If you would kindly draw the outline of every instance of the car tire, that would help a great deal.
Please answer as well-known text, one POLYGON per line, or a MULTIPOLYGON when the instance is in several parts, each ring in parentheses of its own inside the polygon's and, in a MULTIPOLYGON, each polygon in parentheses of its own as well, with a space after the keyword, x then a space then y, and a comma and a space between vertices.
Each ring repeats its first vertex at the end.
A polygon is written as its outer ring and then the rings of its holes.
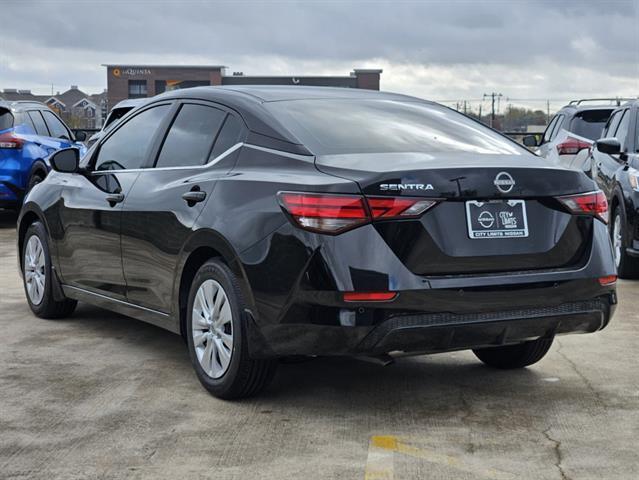
POLYGON ((219 259, 210 259, 197 271, 191 286, 188 300, 186 330, 187 343, 191 361, 201 384, 214 396, 224 399, 237 399, 252 396, 263 390, 273 378, 277 365, 277 360, 250 359, 248 346, 246 306, 237 278, 229 268, 219 259))
POLYGON ((45 176, 39 171, 36 171, 31 174, 27 186, 26 194, 27 193, 36 185, 44 180, 45 176))
POLYGON ((78 303, 74 300, 65 298, 61 300, 56 300, 53 291, 54 272, 52 267, 46 229, 41 222, 37 221, 29 226, 25 235, 22 247, 23 283, 28 303, 33 313, 40 318, 50 319, 63 318, 72 314, 78 303))
POLYGON ((639 259, 632 257, 627 254, 626 250, 628 246, 628 237, 626 227, 627 223, 624 209, 621 205, 617 205, 612 213, 610 225, 610 235, 613 248, 614 258, 617 268, 619 278, 637 278, 639 275, 639 259))
POLYGON ((491 367, 501 369, 517 369, 526 367, 535 363, 542 359, 549 350, 553 342, 554 337, 547 338, 545 337, 519 344, 485 348, 472 350, 476 356, 485 364, 491 367))

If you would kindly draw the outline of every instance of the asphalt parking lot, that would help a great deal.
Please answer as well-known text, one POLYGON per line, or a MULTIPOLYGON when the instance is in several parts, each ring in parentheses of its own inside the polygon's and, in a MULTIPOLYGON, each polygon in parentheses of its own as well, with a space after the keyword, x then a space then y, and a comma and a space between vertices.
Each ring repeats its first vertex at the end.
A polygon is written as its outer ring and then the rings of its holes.
POLYGON ((282 365, 272 386, 259 398, 233 403, 216 400, 201 388, 190 365, 186 348, 178 336, 135 320, 82 304, 69 320, 47 321, 34 317, 27 307, 16 265, 14 215, 0 214, 0 478, 57 479, 121 478, 310 479, 629 479, 639 478, 639 310, 636 306, 639 282, 622 281, 619 285, 620 306, 612 324, 600 334, 562 337, 541 363, 521 372, 497 372, 484 367, 468 352, 403 359, 388 368, 352 359, 317 359, 303 363, 282 365))

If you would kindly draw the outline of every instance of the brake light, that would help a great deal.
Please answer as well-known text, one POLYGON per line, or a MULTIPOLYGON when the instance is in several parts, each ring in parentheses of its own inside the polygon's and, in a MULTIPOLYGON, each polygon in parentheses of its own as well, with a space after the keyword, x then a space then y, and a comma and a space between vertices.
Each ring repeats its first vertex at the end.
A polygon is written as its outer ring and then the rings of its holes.
POLYGON ((335 234, 343 232, 378 219, 405 218, 413 218, 417 217, 436 204, 436 200, 417 198, 387 197, 364 197, 360 195, 326 194, 320 194, 296 192, 278 192, 278 199, 281 206, 292 218, 296 225, 304 229, 322 233, 335 234))
POLYGON ((346 292, 342 295, 345 302, 376 302, 391 301, 396 298, 397 294, 396 292, 346 292))
POLYGON ((584 149, 591 149, 592 144, 588 142, 579 140, 571 137, 568 137, 566 140, 556 146, 559 155, 575 155, 580 151, 584 149))
POLYGON ((592 215, 600 219, 606 224, 608 221, 608 202, 603 192, 599 190, 598 191, 581 194, 559 197, 558 200, 574 214, 583 214, 592 215))
POLYGON ((12 132, 6 132, 0 135, 0 149, 18 149, 22 148, 24 142, 12 132))

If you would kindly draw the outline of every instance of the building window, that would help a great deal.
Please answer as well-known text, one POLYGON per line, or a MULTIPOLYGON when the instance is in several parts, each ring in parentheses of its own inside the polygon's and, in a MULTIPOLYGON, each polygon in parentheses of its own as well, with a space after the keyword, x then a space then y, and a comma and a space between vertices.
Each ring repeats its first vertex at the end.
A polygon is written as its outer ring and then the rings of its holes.
POLYGON ((142 98, 147 97, 147 80, 129 80, 128 84, 129 92, 129 98, 142 98))

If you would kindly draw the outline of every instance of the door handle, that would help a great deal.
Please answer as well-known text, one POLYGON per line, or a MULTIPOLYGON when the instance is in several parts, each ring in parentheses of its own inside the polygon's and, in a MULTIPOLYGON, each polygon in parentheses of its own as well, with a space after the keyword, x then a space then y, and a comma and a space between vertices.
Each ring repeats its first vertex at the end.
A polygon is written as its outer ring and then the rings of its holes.
POLYGON ((121 202, 125 199, 124 194, 120 193, 116 193, 114 194, 110 194, 105 197, 107 201, 112 207, 121 202))
POLYGON ((187 192, 182 195, 182 198, 186 201, 189 206, 194 206, 196 203, 204 201, 206 197, 206 192, 198 190, 192 190, 187 192))

